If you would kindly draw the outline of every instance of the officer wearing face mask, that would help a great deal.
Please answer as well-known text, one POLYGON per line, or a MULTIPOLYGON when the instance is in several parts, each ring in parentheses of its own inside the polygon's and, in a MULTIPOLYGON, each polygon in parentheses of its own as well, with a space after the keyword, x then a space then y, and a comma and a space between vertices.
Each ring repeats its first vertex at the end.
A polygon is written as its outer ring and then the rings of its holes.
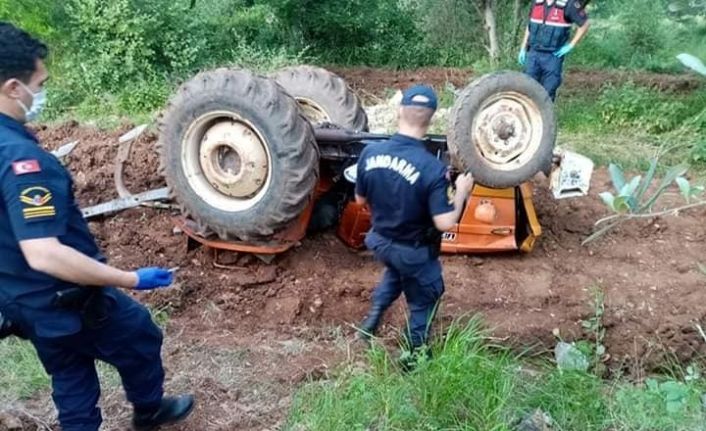
POLYGON ((94 360, 101 360, 114 366, 120 374, 127 398, 134 406, 133 427, 137 430, 150 430, 185 419, 194 407, 193 396, 163 397, 164 372, 161 357, 162 333, 152 320, 148 310, 118 289, 145 290, 168 286, 172 281, 172 272, 159 268, 143 268, 136 271, 125 271, 107 265, 74 199, 71 177, 57 159, 41 148, 35 136, 26 128, 25 123, 38 117, 46 101, 45 84, 49 76, 44 62, 48 50, 43 44, 10 24, 0 22, 0 253, 0 335, 18 334, 32 343, 46 371, 52 378, 53 396, 63 431, 97 431, 102 423, 101 412, 97 407, 100 391, 94 360))

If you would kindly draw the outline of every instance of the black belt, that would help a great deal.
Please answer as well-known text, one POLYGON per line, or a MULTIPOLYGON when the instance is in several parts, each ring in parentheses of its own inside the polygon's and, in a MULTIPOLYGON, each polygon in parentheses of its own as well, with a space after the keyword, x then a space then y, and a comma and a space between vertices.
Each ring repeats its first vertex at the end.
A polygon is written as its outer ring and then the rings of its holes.
POLYGON ((409 247, 414 247, 414 248, 430 246, 432 245, 431 243, 421 240, 411 240, 391 239, 386 237, 388 240, 394 244, 401 245, 409 247))
POLYGON ((109 320, 109 306, 110 300, 104 293, 101 287, 92 287, 77 286, 56 292, 53 300, 52 305, 58 308, 76 311, 81 315, 84 324, 91 329, 95 329, 104 325, 109 320))
POLYGON ((422 234, 422 238, 414 240, 398 239, 390 238, 377 232, 375 233, 386 239, 392 243, 414 248, 425 247, 429 247, 437 251, 441 248, 441 232, 432 227, 422 234))
POLYGON ((560 49, 561 47, 554 48, 538 47, 530 47, 530 51, 535 51, 541 53, 552 53, 560 49))

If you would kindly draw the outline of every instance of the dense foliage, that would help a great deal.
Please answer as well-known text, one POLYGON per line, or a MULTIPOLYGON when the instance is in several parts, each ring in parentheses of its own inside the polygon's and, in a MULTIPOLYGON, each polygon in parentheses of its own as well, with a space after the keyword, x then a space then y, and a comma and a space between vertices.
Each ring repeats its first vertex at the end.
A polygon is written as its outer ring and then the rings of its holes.
MULTIPOLYGON (((483 69, 513 66, 529 6, 529 0, 161 0, 68 0, 61 2, 46 0, 0 0, 0 19, 12 21, 47 41, 53 49, 52 66, 55 78, 52 90, 52 114, 72 108, 96 115, 108 110, 126 113, 147 112, 161 105, 176 83, 198 70, 216 65, 240 65, 265 70, 293 62, 314 61, 326 64, 352 64, 408 68, 428 65, 473 67, 483 69), (498 50, 491 62, 485 13, 487 7, 493 11, 497 24, 498 50)), ((658 70, 680 70, 674 55, 684 51, 706 58, 706 5, 694 0, 603 0, 589 5, 595 26, 585 42, 570 58, 570 65, 658 70)))

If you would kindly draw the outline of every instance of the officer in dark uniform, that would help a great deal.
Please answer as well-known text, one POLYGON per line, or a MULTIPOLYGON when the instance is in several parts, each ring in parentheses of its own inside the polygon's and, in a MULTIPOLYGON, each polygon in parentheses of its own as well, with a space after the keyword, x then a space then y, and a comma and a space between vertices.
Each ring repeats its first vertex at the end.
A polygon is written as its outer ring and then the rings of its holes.
POLYGON ((564 57, 573 50, 586 34, 589 28, 589 19, 584 9, 586 2, 575 0, 533 0, 533 5, 530 12, 530 18, 518 59, 519 63, 525 66, 524 72, 539 82, 546 90, 554 102, 557 91, 561 84, 564 57), (580 27, 569 43, 573 23, 580 27))
POLYGON ((134 407, 133 425, 136 430, 149 430, 184 419, 193 410, 193 396, 163 397, 164 372, 160 355, 163 334, 153 322, 147 309, 114 287, 143 290, 171 285, 172 272, 159 268, 144 268, 130 273, 107 265, 74 199, 71 177, 57 159, 40 147, 36 138, 23 124, 37 117, 46 99, 44 84, 49 76, 43 60, 47 54, 46 47, 23 31, 7 23, 0 22, 0 196, 0 309, 4 326, 11 322, 14 331, 31 341, 46 371, 52 378, 53 396, 63 431, 97 431, 102 421, 98 404, 100 389, 94 361, 99 359, 115 366, 120 374, 127 397, 134 407))
POLYGON ((371 143, 362 151, 357 167, 356 196, 359 203, 368 205, 372 213, 372 230, 367 234, 365 244, 386 267, 382 280, 373 293, 371 309, 360 328, 365 339, 374 334, 386 309, 404 292, 410 313, 408 340, 413 353, 425 343, 438 302, 444 291, 444 285, 439 255, 442 232, 453 228, 460 216, 467 196, 473 185, 471 174, 462 174, 457 178, 455 195, 450 184, 448 167, 427 150, 423 141, 437 107, 437 98, 433 90, 426 86, 415 86, 404 92, 399 113, 399 132, 383 143, 371 143))

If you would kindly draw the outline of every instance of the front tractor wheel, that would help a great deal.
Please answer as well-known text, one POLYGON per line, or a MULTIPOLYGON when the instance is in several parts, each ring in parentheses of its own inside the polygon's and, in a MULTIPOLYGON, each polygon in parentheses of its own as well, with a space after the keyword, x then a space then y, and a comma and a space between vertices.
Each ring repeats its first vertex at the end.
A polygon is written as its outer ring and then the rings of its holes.
POLYGON ((453 163, 458 170, 470 170, 480 184, 490 187, 501 188, 517 186, 533 177, 538 172, 547 171, 551 165, 556 137, 556 123, 553 104, 543 87, 525 74, 514 72, 501 72, 484 76, 474 82, 463 91, 453 107, 450 118, 448 143, 453 163))

